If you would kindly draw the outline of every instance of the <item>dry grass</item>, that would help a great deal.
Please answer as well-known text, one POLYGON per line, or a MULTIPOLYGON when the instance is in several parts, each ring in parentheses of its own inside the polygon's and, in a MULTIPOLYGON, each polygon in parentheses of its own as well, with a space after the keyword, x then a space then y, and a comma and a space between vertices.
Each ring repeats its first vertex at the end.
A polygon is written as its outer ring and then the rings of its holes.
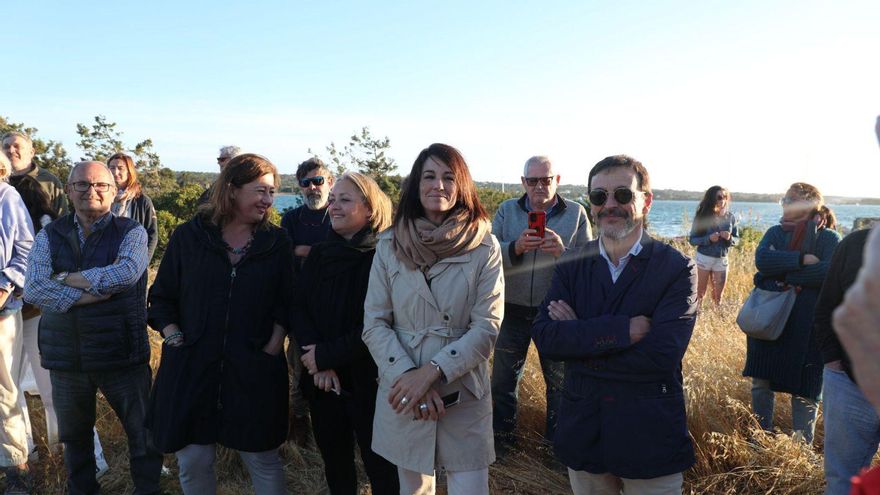
MULTIPOLYGON (((749 382, 741 374, 745 353, 745 338, 735 325, 736 311, 750 289, 753 270, 752 248, 733 253, 727 292, 721 308, 713 308, 708 302, 700 315, 684 364, 689 426, 697 452, 697 464, 685 474, 685 493, 697 494, 819 494, 824 488, 821 448, 823 436, 820 418, 814 450, 790 439, 790 404, 785 396, 777 399, 776 424, 780 429, 779 434, 763 434, 750 414, 749 382)), ((544 419, 544 389, 536 356, 532 348, 520 395, 519 450, 490 469, 491 492, 501 494, 570 494, 564 470, 554 462, 547 446, 541 441, 544 419)), ((102 399, 98 411, 98 427, 112 471, 101 480, 105 494, 129 493, 132 487, 128 474, 125 436, 115 416, 102 399)), ((302 450, 287 443, 281 450, 286 466, 289 492, 296 494, 327 494, 319 453, 312 450, 302 450)), ((41 457, 33 466, 39 493, 51 494, 64 493, 64 470, 61 456, 47 454, 45 447, 45 427, 38 399, 30 401, 41 457)), ((234 453, 222 452, 217 465, 220 493, 225 495, 252 494, 247 473, 234 453)), ((165 462, 175 476, 163 478, 163 489, 179 494, 174 456, 168 455, 165 462)), ((158 344, 154 343, 154 369, 158 359, 158 344)), ((689 247, 678 245, 681 250, 689 251, 689 247)), ((439 493, 445 493, 441 482, 439 493)), ((370 493, 366 486, 361 492, 370 493)))

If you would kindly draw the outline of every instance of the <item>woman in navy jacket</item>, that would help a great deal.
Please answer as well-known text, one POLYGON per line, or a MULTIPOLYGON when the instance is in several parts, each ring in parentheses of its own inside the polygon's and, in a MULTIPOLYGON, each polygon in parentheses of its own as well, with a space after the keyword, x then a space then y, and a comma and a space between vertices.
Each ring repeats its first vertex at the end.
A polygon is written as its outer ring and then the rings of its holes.
POLYGON ((755 256, 757 272, 754 278, 755 286, 768 290, 781 290, 792 285, 798 291, 795 303, 781 335, 777 340, 771 341, 748 338, 746 362, 743 376, 752 377, 752 406, 762 428, 772 430, 775 392, 791 393, 793 428, 808 444, 812 443, 819 395, 821 391, 823 363, 817 342, 813 335, 814 314, 819 292, 824 281, 832 255, 840 239, 839 234, 833 230, 835 223, 834 215, 825 207, 822 195, 814 186, 804 183, 796 183, 791 185, 782 201, 783 216, 779 224, 768 229, 758 246, 755 256))
POLYGON ((288 306, 293 290, 292 248, 286 231, 269 223, 267 214, 280 178, 274 165, 259 155, 247 154, 234 157, 222 171, 210 200, 193 219, 178 227, 171 237, 149 296, 148 323, 164 337, 161 360, 154 385, 147 420, 155 444, 162 452, 175 452, 178 460, 181 486, 185 494, 215 494, 216 481, 213 469, 216 443, 238 451, 250 474, 257 494, 286 494, 284 470, 276 450, 286 438, 288 407, 288 377, 282 342, 289 324, 288 306))

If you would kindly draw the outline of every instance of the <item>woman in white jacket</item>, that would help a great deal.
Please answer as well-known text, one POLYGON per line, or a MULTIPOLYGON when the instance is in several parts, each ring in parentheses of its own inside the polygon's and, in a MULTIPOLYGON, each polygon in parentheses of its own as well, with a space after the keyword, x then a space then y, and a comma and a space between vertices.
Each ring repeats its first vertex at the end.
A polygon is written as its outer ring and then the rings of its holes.
POLYGON ((488 467, 495 459, 492 430, 492 408, 489 381, 489 361, 503 315, 503 285, 500 247, 490 232, 488 216, 480 203, 464 158, 454 147, 434 143, 419 154, 404 187, 392 229, 380 236, 371 272, 365 307, 363 338, 379 368, 379 385, 373 435, 373 450, 398 466, 402 494, 434 494, 435 470, 446 470, 449 495, 488 493, 488 467))

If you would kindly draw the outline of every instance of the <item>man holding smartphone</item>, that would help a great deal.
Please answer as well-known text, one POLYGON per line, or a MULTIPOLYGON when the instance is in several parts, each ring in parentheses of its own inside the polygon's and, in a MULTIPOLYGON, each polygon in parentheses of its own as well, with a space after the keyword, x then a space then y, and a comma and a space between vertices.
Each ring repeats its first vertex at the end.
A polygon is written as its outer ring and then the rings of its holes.
MULTIPOLYGON (((556 191, 560 181, 560 175, 556 173, 550 160, 544 156, 535 156, 526 161, 521 179, 525 193, 521 198, 508 200, 501 204, 492 223, 492 232, 501 244, 505 282, 505 314, 495 348, 491 381, 493 401, 493 424, 497 456, 502 457, 513 446, 515 438, 513 434, 516 425, 517 389, 522 376, 531 339, 530 331, 533 320, 549 286, 557 259, 568 249, 585 245, 592 237, 591 228, 583 205, 562 198, 556 191), (543 226, 543 237, 538 234, 543 226)), ((549 360, 542 356, 540 360, 546 387, 547 413, 545 438, 549 441, 553 438, 563 373, 562 363, 549 360)))

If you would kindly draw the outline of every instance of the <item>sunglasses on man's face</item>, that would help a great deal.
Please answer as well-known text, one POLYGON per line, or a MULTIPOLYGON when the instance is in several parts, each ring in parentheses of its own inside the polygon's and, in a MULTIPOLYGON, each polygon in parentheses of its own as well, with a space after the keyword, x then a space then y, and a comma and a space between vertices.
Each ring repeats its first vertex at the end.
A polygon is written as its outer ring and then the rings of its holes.
POLYGON ((523 178, 528 186, 533 187, 540 183, 545 186, 550 186, 554 178, 553 175, 549 177, 531 177, 523 178))
POLYGON ((300 187, 304 188, 308 188, 311 183, 316 186, 320 186, 324 184, 325 180, 324 176, 316 176, 314 177, 301 179, 299 182, 300 187))
MULTIPOLYGON (((626 187, 618 187, 613 192, 613 196, 616 202, 620 205, 624 205, 628 204, 633 200, 636 193, 642 191, 634 191, 626 187)), ((592 205, 597 206, 603 206, 607 201, 609 194, 605 189, 594 189, 589 192, 589 200, 592 205)))
POLYGON ((218 157, 217 160, 218 163, 222 163, 228 161, 230 158, 226 156, 220 156, 222 157, 218 157))

